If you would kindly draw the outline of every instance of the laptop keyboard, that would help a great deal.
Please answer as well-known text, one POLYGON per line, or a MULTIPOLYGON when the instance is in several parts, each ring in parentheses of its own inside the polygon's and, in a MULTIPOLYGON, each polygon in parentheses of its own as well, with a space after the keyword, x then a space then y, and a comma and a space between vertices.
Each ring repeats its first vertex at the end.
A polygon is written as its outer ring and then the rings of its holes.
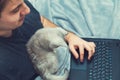
MULTIPOLYGON (((88 53, 85 49, 85 58, 83 63, 81 63, 79 59, 77 60, 73 57, 75 56, 71 56, 71 65, 70 72, 68 80, 120 80, 120 61, 119 63, 120 59, 120 40, 114 39, 110 39, 88 38, 83 38, 88 41, 92 41, 95 42, 96 46, 96 50, 94 55, 90 61, 88 59, 87 61, 88 53)), ((78 52, 79 54, 79 49, 78 52)))
POLYGON ((88 80, 112 80, 112 56, 111 49, 108 47, 109 43, 107 43, 107 44, 103 41, 99 42, 95 42, 97 46, 96 49, 96 54, 95 52, 92 62, 91 60, 92 65, 91 63, 90 66, 88 70, 89 70, 88 73, 89 73, 88 76, 88 80))

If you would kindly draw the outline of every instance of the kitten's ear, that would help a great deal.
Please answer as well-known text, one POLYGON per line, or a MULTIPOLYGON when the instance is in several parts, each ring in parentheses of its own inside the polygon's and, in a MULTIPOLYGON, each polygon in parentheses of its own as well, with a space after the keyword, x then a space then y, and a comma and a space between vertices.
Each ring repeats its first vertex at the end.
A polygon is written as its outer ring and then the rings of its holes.
POLYGON ((49 46, 51 50, 55 50, 53 49, 60 47, 57 45, 51 45, 49 46))
POLYGON ((52 50, 61 46, 67 46, 66 42, 65 42, 63 37, 57 36, 57 37, 53 39, 55 40, 50 41, 49 46, 50 50, 51 48, 52 50))
POLYGON ((60 27, 57 28, 57 29, 59 33, 60 34, 61 33, 64 37, 68 32, 66 30, 60 27))
POLYGON ((58 42, 52 41, 51 41, 49 45, 49 48, 53 50, 54 49, 60 46, 58 42))

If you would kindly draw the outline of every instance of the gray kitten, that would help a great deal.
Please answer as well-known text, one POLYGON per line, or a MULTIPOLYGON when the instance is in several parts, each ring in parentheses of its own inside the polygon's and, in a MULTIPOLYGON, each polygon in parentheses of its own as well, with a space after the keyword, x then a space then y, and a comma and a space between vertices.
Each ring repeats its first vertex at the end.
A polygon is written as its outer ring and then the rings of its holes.
POLYGON ((55 75, 55 73, 56 73, 58 69, 58 65, 57 54, 54 50, 56 48, 60 46, 67 46, 65 41, 64 38, 64 37, 67 33, 68 32, 61 28, 42 28, 44 29, 39 29, 31 38, 28 42, 26 46, 27 46, 27 49, 31 59, 35 68, 40 75, 43 80, 67 80, 68 75, 68 71, 65 71, 65 74, 61 76, 55 75))

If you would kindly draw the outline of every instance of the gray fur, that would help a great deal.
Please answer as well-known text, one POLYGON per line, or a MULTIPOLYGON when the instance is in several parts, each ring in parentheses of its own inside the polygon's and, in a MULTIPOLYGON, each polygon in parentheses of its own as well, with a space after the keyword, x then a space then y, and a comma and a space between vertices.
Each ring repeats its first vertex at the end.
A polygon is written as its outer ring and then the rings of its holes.
POLYGON ((61 28, 42 28, 44 29, 39 29, 31 38, 28 42, 26 46, 27 46, 27 49, 31 59, 35 68, 42 78, 44 80, 67 80, 68 75, 68 71, 65 71, 65 74, 61 76, 55 75, 55 73, 56 73, 58 69, 58 65, 57 54, 54 50, 56 48, 60 46, 67 46, 65 40, 64 42, 64 37, 67 33, 67 31, 66 31, 61 28))

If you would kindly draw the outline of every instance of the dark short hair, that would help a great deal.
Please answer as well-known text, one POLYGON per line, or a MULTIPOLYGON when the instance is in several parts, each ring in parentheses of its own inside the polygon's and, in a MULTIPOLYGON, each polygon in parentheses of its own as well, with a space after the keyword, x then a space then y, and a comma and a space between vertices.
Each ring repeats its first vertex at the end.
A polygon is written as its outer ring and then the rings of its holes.
POLYGON ((1 13, 9 0, 0 0, 0 15, 1 17, 1 13))

